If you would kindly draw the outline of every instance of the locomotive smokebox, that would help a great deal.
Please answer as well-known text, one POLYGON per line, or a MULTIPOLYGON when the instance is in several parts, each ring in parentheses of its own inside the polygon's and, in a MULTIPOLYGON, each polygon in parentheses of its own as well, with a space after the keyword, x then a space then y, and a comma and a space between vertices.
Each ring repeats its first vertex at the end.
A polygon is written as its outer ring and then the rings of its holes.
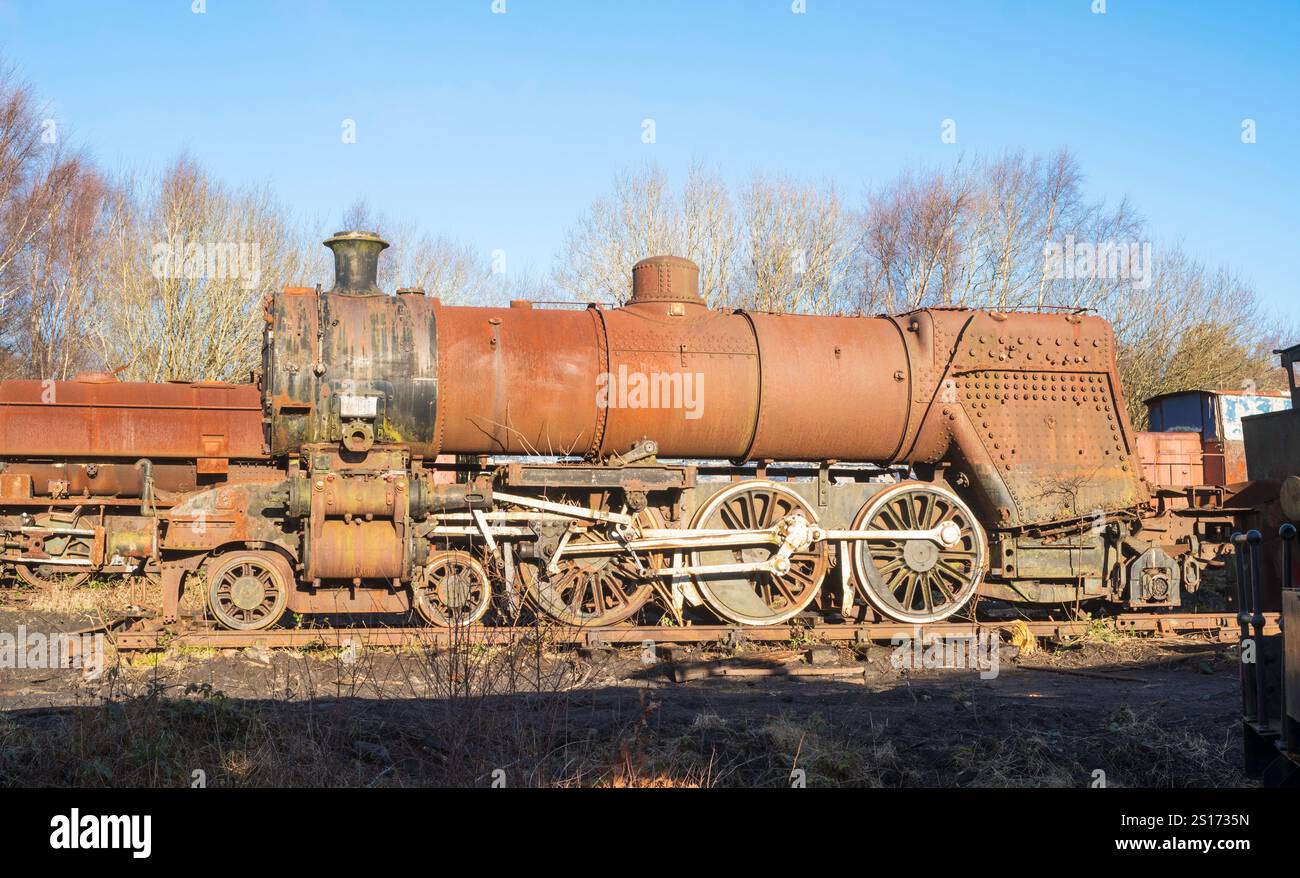
POLYGON ((373 295, 382 294, 377 283, 377 271, 379 254, 390 245, 373 232, 359 231, 340 231, 322 243, 333 251, 336 280, 332 293, 350 295, 373 295))
POLYGON ((270 447, 275 454, 290 453, 306 443, 342 442, 349 452, 362 454, 376 442, 407 444, 415 454, 424 454, 433 446, 438 389, 436 300, 420 295, 387 296, 377 285, 377 264, 387 242, 372 232, 342 230, 324 242, 335 254, 336 284, 331 291, 318 293, 314 288, 293 287, 276 294, 268 306, 262 403, 270 415, 270 447))

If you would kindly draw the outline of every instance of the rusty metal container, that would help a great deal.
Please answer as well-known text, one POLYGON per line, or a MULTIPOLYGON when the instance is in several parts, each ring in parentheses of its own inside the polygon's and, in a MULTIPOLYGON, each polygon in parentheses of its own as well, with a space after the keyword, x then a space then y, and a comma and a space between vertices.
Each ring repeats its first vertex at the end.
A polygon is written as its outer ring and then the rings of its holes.
POLYGON ((204 459, 215 461, 265 458, 261 398, 256 386, 215 383, 126 383, 102 376, 88 376, 83 380, 52 382, 21 380, 0 382, 0 457, 73 458, 99 458, 204 459))
POLYGON ((760 404, 760 370, 758 346, 750 325, 740 316, 708 309, 698 294, 698 268, 686 259, 659 257, 642 261, 633 268, 632 296, 624 308, 598 312, 605 333, 605 358, 599 384, 588 403, 603 426, 599 454, 604 455, 625 451, 643 438, 654 439, 668 456, 743 459, 750 446, 760 404))
POLYGON ((318 495, 322 514, 333 516, 377 516, 392 517, 399 509, 400 494, 406 492, 408 481, 406 476, 396 479, 352 477, 338 479, 332 474, 313 477, 301 476, 289 480, 288 510, 291 515, 305 516, 310 514, 312 507, 312 494, 318 495))
POLYGON ((0 498, 18 500, 36 497, 66 498, 89 497, 124 499, 140 498, 145 489, 147 475, 155 492, 182 493, 196 490, 198 473, 196 465, 189 461, 163 462, 149 465, 103 461, 98 457, 86 462, 14 460, 6 461, 4 474, 0 479, 0 498))
POLYGON ((115 556, 134 558, 148 558, 154 556, 157 550, 157 521, 152 518, 143 517, 115 516, 110 520, 105 539, 104 558, 110 560, 115 556))
POLYGON ((420 295, 318 293, 313 289, 291 288, 275 296, 269 306, 263 382, 271 424, 271 450, 276 455, 286 454, 309 442, 341 440, 346 425, 357 419, 376 422, 379 440, 408 444, 416 454, 434 447, 434 415, 438 391, 437 359, 435 346, 437 301, 420 295))

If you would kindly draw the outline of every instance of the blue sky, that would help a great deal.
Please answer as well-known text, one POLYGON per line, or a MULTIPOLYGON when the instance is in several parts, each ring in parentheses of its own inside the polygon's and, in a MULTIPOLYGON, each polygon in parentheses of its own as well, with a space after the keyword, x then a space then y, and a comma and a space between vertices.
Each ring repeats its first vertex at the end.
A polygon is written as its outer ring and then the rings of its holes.
POLYGON ((805 14, 792 14, 790 0, 506 0, 506 14, 492 14, 492 0, 429 0, 419 3, 208 0, 204 14, 193 14, 190 1, 118 2, 0 0, 0 48, 50 103, 61 130, 110 167, 155 168, 186 147, 214 173, 234 183, 266 182, 329 232, 352 200, 365 195, 373 209, 511 256, 511 270, 547 271, 568 226, 619 170, 654 160, 677 176, 695 159, 739 180, 758 170, 837 181, 850 197, 907 167, 954 161, 959 153, 1046 152, 1065 145, 1076 152, 1094 197, 1129 197, 1162 239, 1180 240, 1202 259, 1235 267, 1272 305, 1294 304, 1300 126, 1300 3, 1106 1, 1106 14, 1093 14, 1090 0, 887 1, 807 0, 805 14), (940 123, 957 120, 957 145, 940 143, 940 123), (641 120, 656 120, 657 143, 641 143, 641 120), (1240 142, 1244 118, 1257 120, 1257 143, 1240 142), (357 143, 341 143, 342 119, 357 122, 357 143))

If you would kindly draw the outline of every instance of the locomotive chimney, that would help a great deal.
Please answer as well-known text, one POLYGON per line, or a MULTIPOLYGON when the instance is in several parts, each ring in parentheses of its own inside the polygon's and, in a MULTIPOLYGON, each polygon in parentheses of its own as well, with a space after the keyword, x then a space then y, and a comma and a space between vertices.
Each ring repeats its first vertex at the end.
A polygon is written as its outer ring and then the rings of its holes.
POLYGON ((674 302, 704 305, 699 295, 699 268, 692 260, 673 256, 653 256, 637 262, 632 268, 632 295, 628 304, 651 302, 674 302))
POLYGON ((346 295, 365 295, 382 293, 377 284, 377 271, 379 254, 390 245, 373 232, 359 231, 340 231, 322 243, 333 251, 335 263, 335 286, 331 292, 346 295))

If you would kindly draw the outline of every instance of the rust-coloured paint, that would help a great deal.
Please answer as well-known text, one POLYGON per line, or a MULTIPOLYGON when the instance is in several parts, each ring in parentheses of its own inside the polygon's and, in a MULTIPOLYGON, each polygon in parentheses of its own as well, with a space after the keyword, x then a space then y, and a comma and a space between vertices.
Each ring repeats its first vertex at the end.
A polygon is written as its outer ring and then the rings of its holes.
POLYGON ((289 290, 271 303, 269 400, 275 453, 293 450, 304 437, 338 442, 347 419, 339 395, 374 396, 378 438, 405 444, 416 454, 568 454, 599 458, 625 451, 644 437, 655 440, 661 457, 872 462, 881 464, 953 462, 972 484, 994 526, 1010 527, 1065 520, 1142 504, 1148 497, 1119 386, 1111 328, 1098 318, 1073 313, 1011 314, 940 309, 892 317, 817 317, 708 310, 698 295, 698 269, 687 260, 655 256, 634 267, 632 295, 625 307, 577 309, 445 307, 420 295, 384 296, 289 290))
POLYGON ((440 452, 487 454, 522 450, 521 434, 538 451, 595 449, 601 456, 625 450, 642 437, 656 440, 662 457, 863 461, 885 464, 953 462, 975 484, 996 527, 1059 521, 1139 505, 1148 499, 1118 381, 1111 328, 1099 318, 1069 313, 1005 314, 934 309, 893 318, 823 317, 709 311, 696 296, 693 272, 679 260, 649 260, 638 265, 633 297, 623 309, 589 311, 599 319, 589 328, 577 313, 526 309, 441 309, 440 346, 441 404, 438 409, 440 452), (658 400, 602 393, 601 376, 618 384, 667 378, 696 382, 693 400, 661 392, 658 400))
POLYGON ((395 592, 390 589, 360 587, 356 588, 324 588, 312 590, 295 589, 289 594, 288 609, 295 613, 329 614, 366 613, 400 614, 411 610, 405 590, 395 592))
POLYGON ((274 496, 280 485, 273 483, 246 483, 222 486, 192 494, 166 513, 167 526, 162 548, 178 552, 203 552, 238 543, 255 542, 276 543, 292 555, 296 545, 296 534, 286 533, 284 518, 266 513, 282 506, 283 501, 274 496))
MULTIPOLYGON (((334 515, 374 515, 393 516, 397 510, 399 494, 394 482, 371 479, 337 480, 322 487, 326 508, 334 515)), ((405 490, 406 482, 404 478, 400 482, 401 489, 405 490)))
POLYGON ((104 553, 106 558, 111 560, 113 556, 136 558, 149 558, 155 556, 157 549, 157 519, 139 516, 134 517, 120 516, 113 519, 113 528, 104 535, 104 553))
POLYGON ((257 386, 210 383, 127 383, 101 380, 55 382, 17 380, 0 382, 0 457, 76 458, 229 459, 264 458, 261 398, 257 386))
POLYGON ((297 448, 306 439, 340 441, 347 421, 342 394, 376 397, 376 440, 399 442, 418 454, 562 454, 606 458, 650 437, 664 458, 841 460, 845 462, 955 464, 972 484, 995 528, 1058 521, 1141 505, 1148 498, 1114 363, 1114 339, 1105 321, 1078 313, 1002 313, 932 309, 898 317, 826 317, 708 310, 698 294, 698 269, 689 261, 660 255, 635 265, 631 297, 622 308, 447 307, 421 296, 287 290, 270 305, 268 406, 272 412, 272 445, 277 454, 297 448))
POLYGON ((912 381, 912 421, 917 423, 917 453, 904 449, 898 460, 925 459, 937 453, 956 464, 975 485, 974 495, 992 529, 1088 517, 1140 506, 1150 501, 1149 490, 1142 476, 1116 368, 1114 339, 1109 324, 1099 318, 1073 313, 1015 314, 940 310, 894 318, 909 329, 909 358, 922 372, 912 381), (933 325, 933 337, 926 340, 926 317, 933 325))
POLYGON ((609 358, 600 383, 585 402, 594 417, 605 421, 598 453, 602 456, 625 451, 645 437, 658 441, 661 454, 669 457, 743 459, 748 449, 760 403, 760 356, 752 330, 742 316, 711 311, 699 303, 633 299, 625 308, 601 312, 609 358))
MULTIPOLYGON (((4 475, 0 477, 0 498, 6 501, 30 499, 34 497, 61 498, 140 500, 146 481, 146 467, 131 463, 108 462, 97 459, 90 462, 43 462, 20 460, 6 462, 4 475)), ((181 461, 164 462, 147 467, 157 502, 165 504, 170 495, 195 491, 197 471, 194 464, 181 461)))
POLYGON ((1208 471, 1210 458, 1214 458, 1217 464, 1216 470, 1220 480, 1210 484, 1235 485, 1248 481, 1248 471, 1244 440, 1226 439, 1218 442, 1208 441, 1204 442, 1204 450, 1208 471))
POLYGON ((373 404, 378 441, 407 444, 415 453, 427 453, 435 446, 434 417, 438 388, 435 340, 437 300, 418 295, 319 293, 311 289, 291 288, 274 296, 268 304, 264 360, 264 381, 267 408, 271 415, 271 451, 276 456, 293 453, 304 443, 341 440, 345 426, 356 417, 368 417, 365 406, 373 404))

